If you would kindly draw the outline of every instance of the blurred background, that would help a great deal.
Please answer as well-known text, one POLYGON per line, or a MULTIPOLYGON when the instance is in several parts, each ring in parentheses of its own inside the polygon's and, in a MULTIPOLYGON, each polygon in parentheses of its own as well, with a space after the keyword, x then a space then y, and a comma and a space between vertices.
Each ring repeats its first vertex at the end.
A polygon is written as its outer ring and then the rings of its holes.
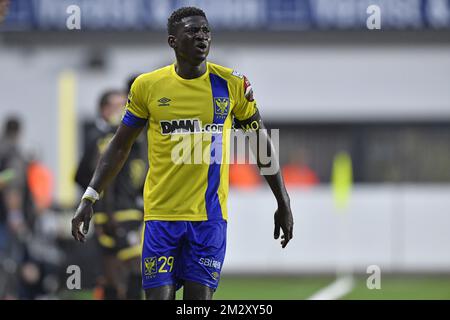
POLYGON ((213 41, 209 60, 236 69, 251 81, 261 113, 268 127, 279 130, 280 159, 295 219, 294 238, 285 250, 273 238, 273 217, 276 201, 253 165, 231 165, 230 181, 228 245, 221 283, 215 297, 228 299, 450 299, 450 0, 277 0, 218 1, 104 0, 0 0, 0 260, 0 299, 101 299, 107 297, 101 244, 92 237, 85 246, 75 243, 70 236, 70 222, 82 190, 75 182, 75 174, 88 144, 90 130, 97 125, 104 105, 113 105, 112 98, 102 105, 100 97, 113 89, 115 96, 125 100, 130 79, 134 76, 173 63, 175 57, 167 44, 165 25, 171 12, 180 6, 195 5, 205 10, 213 31, 213 41), (79 265, 81 272, 81 290, 68 290, 68 265, 79 265))

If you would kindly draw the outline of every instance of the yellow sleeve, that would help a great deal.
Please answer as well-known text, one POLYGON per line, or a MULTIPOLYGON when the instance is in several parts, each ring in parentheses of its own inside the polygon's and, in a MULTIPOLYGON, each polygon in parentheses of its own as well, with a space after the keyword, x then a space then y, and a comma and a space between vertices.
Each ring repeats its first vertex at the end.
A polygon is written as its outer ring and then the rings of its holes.
POLYGON ((233 109, 233 113, 236 119, 243 121, 248 119, 253 116, 257 112, 256 101, 254 100, 252 87, 250 83, 246 77, 242 75, 238 75, 239 78, 239 82, 235 90, 236 101, 233 109))
POLYGON ((129 111, 136 116, 140 118, 147 119, 149 118, 149 110, 147 101, 148 101, 146 92, 149 92, 145 88, 145 84, 140 75, 133 83, 128 96, 128 100, 126 106, 126 111, 129 111))

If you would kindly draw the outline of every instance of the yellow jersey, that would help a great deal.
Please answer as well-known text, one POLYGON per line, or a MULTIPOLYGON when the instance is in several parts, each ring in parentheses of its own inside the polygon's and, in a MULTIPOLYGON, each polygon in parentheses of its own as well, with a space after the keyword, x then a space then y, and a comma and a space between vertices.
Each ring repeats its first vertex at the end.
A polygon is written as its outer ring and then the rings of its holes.
POLYGON ((148 151, 149 167, 144 188, 144 220, 183 221, 227 220, 227 200, 229 184, 229 172, 228 167, 229 159, 230 133, 234 117, 242 121, 250 118, 257 113, 256 103, 253 98, 251 86, 246 77, 231 69, 208 62, 206 72, 198 78, 184 79, 176 73, 174 64, 140 75, 134 82, 131 88, 122 122, 126 125, 134 127, 145 126, 147 122, 148 151))

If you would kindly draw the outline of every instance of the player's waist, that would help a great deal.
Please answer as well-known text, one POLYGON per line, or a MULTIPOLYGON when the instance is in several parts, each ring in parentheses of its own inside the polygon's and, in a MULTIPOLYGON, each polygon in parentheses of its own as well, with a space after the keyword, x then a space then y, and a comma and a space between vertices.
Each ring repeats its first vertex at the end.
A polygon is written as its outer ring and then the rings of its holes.
POLYGON ((191 221, 193 222, 217 220, 227 220, 227 217, 226 213, 222 213, 221 215, 212 217, 206 213, 179 213, 173 214, 175 213, 152 212, 154 213, 146 213, 144 216, 144 221, 191 221))

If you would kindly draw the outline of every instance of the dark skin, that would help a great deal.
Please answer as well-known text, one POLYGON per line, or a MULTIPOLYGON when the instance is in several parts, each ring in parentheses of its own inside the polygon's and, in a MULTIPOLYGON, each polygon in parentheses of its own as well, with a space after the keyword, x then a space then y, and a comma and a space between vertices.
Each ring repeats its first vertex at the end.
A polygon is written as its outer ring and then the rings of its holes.
POLYGON ((206 59, 209 53, 211 41, 211 34, 208 22, 204 17, 198 16, 183 18, 180 24, 178 24, 174 35, 168 35, 168 43, 170 47, 174 49, 177 63, 176 64, 176 71, 179 76, 186 79, 191 79, 199 77, 206 72, 206 59))
MULTIPOLYGON (((174 34, 168 37, 168 45, 175 50, 176 62, 176 71, 179 76, 186 79, 196 78, 206 73, 206 59, 208 55, 211 41, 211 34, 208 22, 204 17, 199 16, 185 17, 176 27, 174 34)), ((92 179, 89 185, 100 193, 118 173, 121 169, 127 158, 133 144, 143 128, 130 128, 121 123, 116 133, 100 159, 92 179)), ((274 238, 279 239, 282 230, 281 245, 284 249, 293 236, 293 218, 290 206, 290 201, 279 169, 275 174, 264 176, 279 204, 274 216, 274 238)), ((77 241, 85 242, 89 227, 89 223, 93 215, 92 202, 88 200, 82 200, 72 221, 72 234, 77 241), (79 231, 82 224, 84 229, 79 231)), ((213 289, 195 282, 188 281, 184 282, 184 300, 211 300, 213 295, 213 289)), ((173 300, 175 296, 175 285, 167 285, 146 290, 146 298, 153 300, 173 300)), ((267 143, 270 154, 276 154, 270 139, 261 120, 258 137, 267 143)), ((258 158, 258 167, 263 167, 258 158)))

